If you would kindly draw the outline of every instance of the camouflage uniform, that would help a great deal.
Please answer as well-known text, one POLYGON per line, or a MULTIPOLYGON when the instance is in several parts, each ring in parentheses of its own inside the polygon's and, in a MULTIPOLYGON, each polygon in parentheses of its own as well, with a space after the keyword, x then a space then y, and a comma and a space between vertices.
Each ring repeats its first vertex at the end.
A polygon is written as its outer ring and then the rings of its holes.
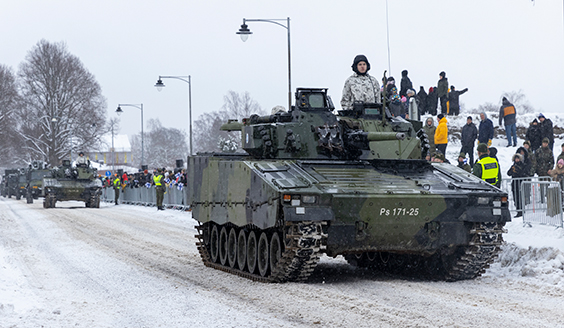
POLYGON ((354 73, 345 82, 342 94, 341 105, 342 109, 352 109, 354 101, 360 101, 368 103, 380 103, 380 87, 376 78, 367 74, 361 75, 354 73))
POLYGON ((547 146, 546 148, 543 146, 537 150, 535 154, 536 162, 536 172, 538 176, 549 176, 548 171, 554 167, 554 157, 552 152, 547 146))

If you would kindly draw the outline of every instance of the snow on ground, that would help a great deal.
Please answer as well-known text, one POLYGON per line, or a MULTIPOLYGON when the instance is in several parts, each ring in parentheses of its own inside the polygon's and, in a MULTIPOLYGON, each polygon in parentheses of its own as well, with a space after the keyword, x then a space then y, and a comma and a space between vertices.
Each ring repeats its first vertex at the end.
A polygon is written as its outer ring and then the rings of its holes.
MULTIPOLYGON (((187 257, 188 264, 196 267, 189 270, 187 281, 175 279, 172 269, 164 278, 150 267, 128 264, 129 259, 116 253, 114 258, 108 257, 107 252, 71 235, 71 229, 64 234, 54 218, 44 219, 43 209, 34 209, 20 201, 2 198, 0 216, 0 327, 169 327, 203 326, 228 327, 283 327, 306 326, 310 327, 335 326, 371 326, 363 320, 381 320, 372 326, 417 327, 449 326, 468 327, 509 326, 564 327, 564 321, 554 316, 554 309, 564 309, 564 229, 541 225, 524 226, 520 218, 506 224, 505 242, 498 259, 483 276, 475 280, 455 283, 410 281, 384 278, 363 278, 341 259, 323 258, 320 265, 323 274, 341 270, 333 284, 321 278, 322 284, 299 284, 265 285, 230 276, 199 265, 198 255, 193 245, 185 249, 169 248, 174 262, 187 257), (280 304, 267 304, 288 293, 292 304, 286 309, 279 310, 280 304), (431 321, 426 313, 438 305, 446 310, 431 321), (496 288, 493 296, 499 304, 484 302, 488 288, 496 288), (320 301, 324 312, 311 314, 304 309, 314 307, 320 301), (24 234, 35 229, 42 232, 29 241, 24 234), (539 307, 542 313, 534 313, 537 309, 526 302, 531 295, 539 307), (89 286, 79 294, 71 288, 75 284, 89 286), (52 263, 64 262, 65 273, 52 263), (469 318, 456 317, 463 312, 469 312, 469 318), (104 268, 105 272, 95 273, 97 267, 104 268), (281 311, 271 315, 262 311, 281 311), (341 303, 330 301, 336 298, 342 298, 341 303), (43 250, 45 254, 36 254, 36 250, 43 250), (356 277, 347 280, 345 274, 356 277), (371 312, 380 307, 382 312, 371 312), (404 291, 406 295, 393 296, 404 291), (466 295, 458 289, 468 290, 466 295), (45 259, 46 254, 54 258, 45 259)), ((195 222, 188 213, 171 211, 155 214, 153 209, 124 205, 109 212, 109 204, 102 204, 101 215, 119 215, 127 220, 138 220, 139 224, 131 238, 148 239, 160 234, 147 223, 155 219, 160 227, 175 227, 174 233, 184 230, 193 237, 195 222)), ((505 148, 505 138, 497 138, 493 143, 499 150, 498 156, 505 173, 511 164, 511 157, 517 148, 505 148)), ((447 157, 455 164, 460 148, 460 142, 452 141, 447 148, 447 157)), ((76 223, 80 221, 69 215, 78 209, 68 207, 50 211, 76 223)), ((450 127, 465 124, 467 114, 448 118, 450 127)), ((559 126, 564 126, 564 119, 553 113, 543 113, 559 126)), ((531 114, 518 122, 521 127, 535 117, 531 114)), ((555 152, 559 153, 562 135, 555 142, 555 152)), ((157 241, 149 240, 143 248, 152 248, 157 241)), ((84 227, 78 230, 86 235, 94 233, 84 227)), ((105 242, 110 243, 121 234, 117 233, 105 242)), ((165 236, 159 242, 167 245, 169 237, 165 236)), ((160 258, 159 250, 155 249, 155 259, 160 258)), ((85 217, 95 224, 96 217, 85 217)), ((157 266, 154 259, 146 263, 157 266)), ((132 244, 130 251, 140 246, 132 244)))

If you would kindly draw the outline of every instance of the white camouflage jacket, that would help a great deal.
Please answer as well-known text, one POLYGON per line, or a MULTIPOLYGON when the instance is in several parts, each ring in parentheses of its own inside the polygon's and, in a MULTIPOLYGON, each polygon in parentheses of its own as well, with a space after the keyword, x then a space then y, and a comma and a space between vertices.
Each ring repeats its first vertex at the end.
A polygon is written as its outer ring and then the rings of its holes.
POLYGON ((380 88, 378 82, 374 77, 367 74, 365 75, 360 75, 355 73, 347 79, 344 86, 342 94, 341 105, 342 109, 352 109, 352 106, 355 101, 360 101, 370 103, 380 103, 380 88))

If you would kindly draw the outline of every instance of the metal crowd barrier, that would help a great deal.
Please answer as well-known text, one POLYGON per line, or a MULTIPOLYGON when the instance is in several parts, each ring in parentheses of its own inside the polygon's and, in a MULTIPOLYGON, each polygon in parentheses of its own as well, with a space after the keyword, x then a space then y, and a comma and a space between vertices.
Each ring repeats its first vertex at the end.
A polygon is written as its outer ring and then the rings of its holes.
MULTIPOLYGON (((144 206, 156 206, 156 196, 155 185, 148 188, 144 186, 141 186, 137 188, 131 188, 127 187, 120 190, 119 203, 144 206)), ((167 188, 163 200, 163 207, 187 211, 191 208, 187 203, 187 194, 186 189, 180 190, 175 186, 171 188, 167 188)), ((107 187, 102 190, 101 199, 106 202, 114 202, 115 198, 114 199, 115 194, 113 188, 107 187)))

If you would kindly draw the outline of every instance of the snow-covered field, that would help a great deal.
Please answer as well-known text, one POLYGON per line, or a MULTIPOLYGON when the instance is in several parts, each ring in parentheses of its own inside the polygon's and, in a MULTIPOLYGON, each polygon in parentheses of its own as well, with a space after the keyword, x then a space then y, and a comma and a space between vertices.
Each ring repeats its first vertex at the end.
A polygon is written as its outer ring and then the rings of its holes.
MULTIPOLYGON (((163 211, 135 206, 102 204, 100 209, 87 209, 82 202, 60 202, 55 209, 43 210, 41 200, 30 205, 13 199, 0 198, 0 327, 301 327, 564 327, 564 230, 537 224, 526 228, 518 218, 507 224, 506 242, 498 259, 483 276, 473 280, 446 283, 400 277, 352 267, 339 257, 335 259, 324 257, 308 283, 267 284, 255 282, 203 266, 195 245, 195 222, 187 212, 163 211)), ((504 137, 494 140, 504 174, 511 165, 511 157, 517 148, 507 148, 504 137)), ((455 140, 447 147, 447 157, 455 164, 461 145, 455 140)), ((447 117, 450 127, 465 125, 467 114, 455 118, 447 117)), ((563 119, 552 113, 543 113, 559 126, 564 126, 563 119)), ((518 126, 526 126, 535 117, 530 114, 519 119, 518 126)), ((559 155, 562 139, 555 140, 555 155, 559 155)))
POLYGON ((562 230, 546 226, 523 227, 519 220, 508 224, 507 242, 499 258, 483 276, 475 280, 446 283, 392 276, 352 267, 342 259, 323 258, 309 283, 266 284, 251 281, 203 266, 195 246, 195 222, 188 213, 169 210, 159 213, 153 208, 105 204, 99 209, 88 209, 80 202, 60 202, 55 209, 44 210, 40 201, 31 205, 12 199, 0 198, 0 327, 489 327, 500 325, 507 327, 564 327, 564 234, 562 230))

